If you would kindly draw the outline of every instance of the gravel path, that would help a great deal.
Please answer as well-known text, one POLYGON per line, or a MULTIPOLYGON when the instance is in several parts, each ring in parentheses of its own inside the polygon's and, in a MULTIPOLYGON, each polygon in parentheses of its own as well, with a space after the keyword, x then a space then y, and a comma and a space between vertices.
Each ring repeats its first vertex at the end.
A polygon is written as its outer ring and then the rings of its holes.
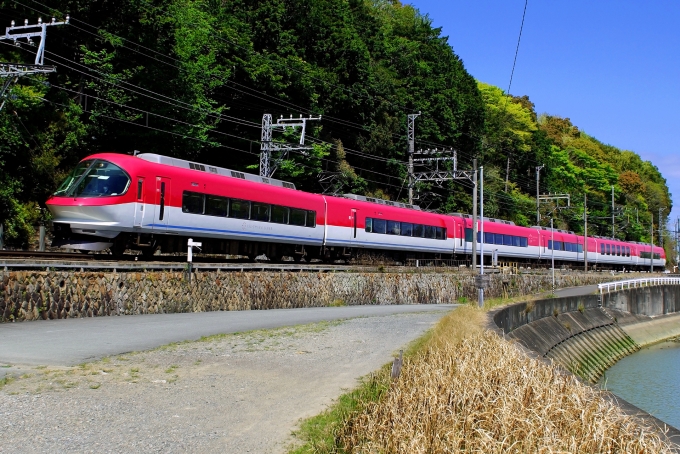
POLYGON ((218 336, 202 341, 174 344, 151 351, 115 356, 76 367, 25 367, 26 375, 7 384, 0 391, 0 452, 116 452, 182 452, 283 453, 292 441, 291 434, 301 419, 318 414, 345 390, 355 386, 359 378, 388 363, 398 350, 430 328, 446 311, 363 318, 218 336))

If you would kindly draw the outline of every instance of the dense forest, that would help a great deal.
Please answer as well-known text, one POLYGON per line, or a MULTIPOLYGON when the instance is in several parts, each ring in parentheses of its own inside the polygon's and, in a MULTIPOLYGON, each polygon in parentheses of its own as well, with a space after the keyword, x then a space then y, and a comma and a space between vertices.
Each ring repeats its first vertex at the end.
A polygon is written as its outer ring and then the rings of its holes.
MULTIPOLYGON (((554 217, 556 226, 582 233, 584 202, 587 195, 588 234, 611 236, 613 187, 616 237, 629 240, 649 241, 650 222, 658 230, 658 209, 672 204, 665 180, 655 166, 634 153, 602 143, 563 117, 537 113, 528 96, 513 96, 496 87, 475 80, 455 53, 455 48, 427 16, 397 0, 218 0, 52 0, 49 5, 33 0, 0 0, 0 27, 16 21, 71 17, 69 25, 48 27, 45 63, 58 69, 49 75, 22 77, 8 89, 0 118, 0 215, 8 244, 26 245, 36 225, 49 220, 43 204, 69 170, 83 157, 95 151, 159 153, 256 173, 259 160, 262 115, 322 116, 322 120, 308 123, 306 142, 312 150, 291 153, 281 164, 274 177, 292 181, 301 189, 320 193, 319 175, 333 176, 332 192, 365 194, 396 200, 407 199, 407 114, 422 113, 415 121, 416 149, 456 149, 459 170, 469 170, 475 157, 485 169, 485 215, 513 220, 520 225, 536 225, 536 168, 540 169, 540 193, 569 194, 571 200, 557 199, 541 204, 542 225, 554 217)), ((441 185, 418 184, 416 204, 442 212, 471 212, 472 188, 464 178, 441 185)), ((32 63, 37 47, 0 40, 0 61, 32 63)), ((275 136, 276 140, 295 142, 295 131, 275 136)))

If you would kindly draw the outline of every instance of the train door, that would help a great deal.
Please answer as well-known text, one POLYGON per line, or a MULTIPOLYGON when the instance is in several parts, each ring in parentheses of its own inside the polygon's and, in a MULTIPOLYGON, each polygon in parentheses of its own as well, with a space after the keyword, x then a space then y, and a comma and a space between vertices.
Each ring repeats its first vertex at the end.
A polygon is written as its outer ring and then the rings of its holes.
POLYGON ((156 193, 155 208, 154 225, 155 229, 163 231, 166 230, 168 225, 170 212, 169 207, 170 207, 171 179, 164 177, 156 177, 156 193))
POLYGON ((353 208, 352 207, 351 212, 349 217, 350 223, 350 243, 354 245, 357 241, 357 230, 358 214, 357 209, 353 208))
POLYGON ((134 227, 141 227, 143 224, 144 212, 145 208, 144 203, 144 178, 138 176, 137 181, 137 186, 136 201, 134 205, 134 227))

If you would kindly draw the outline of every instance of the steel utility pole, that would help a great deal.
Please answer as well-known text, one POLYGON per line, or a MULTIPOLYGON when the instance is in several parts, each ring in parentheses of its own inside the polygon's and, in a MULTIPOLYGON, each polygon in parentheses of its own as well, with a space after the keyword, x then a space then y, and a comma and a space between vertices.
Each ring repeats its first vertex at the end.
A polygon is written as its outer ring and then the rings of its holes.
POLYGON ((260 176, 268 178, 272 177, 281 161, 287 157, 289 151, 296 150, 309 150, 312 148, 304 145, 304 141, 306 129, 306 121, 310 120, 313 121, 321 120, 321 116, 303 118, 300 114, 300 117, 295 119, 291 116, 287 119, 280 117, 274 125, 271 114, 264 114, 262 119, 261 142, 260 169, 260 176), (273 129, 279 129, 284 130, 288 127, 294 128, 301 127, 301 137, 299 142, 299 146, 283 143, 273 142, 273 129), (280 152, 279 156, 275 159, 274 163, 271 162, 272 152, 276 151, 280 152))
POLYGON ((536 166, 536 200, 537 220, 536 218, 537 226, 540 222, 540 199, 539 195, 540 179, 540 171, 546 166, 542 165, 540 166, 536 166))
MULTIPOLYGON (((484 167, 482 166, 480 169, 480 216, 481 220, 480 249, 480 275, 484 277, 484 208, 483 171, 484 167)), ((485 285, 483 277, 480 280, 480 286, 478 296, 478 304, 480 308, 484 308, 484 285, 485 285)))
POLYGON ((413 160, 413 156, 415 149, 415 119, 421 114, 420 112, 417 114, 408 114, 408 146, 409 166, 408 171, 409 181, 408 194, 409 200, 409 204, 413 204, 413 188, 415 183, 414 176, 413 160))
POLYGON ((675 238, 676 242, 676 265, 680 266, 680 218, 679 216, 676 220, 675 238))
POLYGON ((588 270, 588 256, 587 258, 588 250, 588 244, 587 221, 587 194, 584 194, 584 209, 583 213, 584 219, 584 271, 587 272, 588 270))
POLYGON ((653 231, 654 233, 653 224, 653 216, 652 214, 652 219, 650 225, 650 239, 651 237, 650 244, 650 273, 654 272, 653 271, 653 248, 654 244, 653 239, 653 231))
POLYGON ((555 247, 554 234, 553 219, 553 215, 551 215, 551 258, 552 280, 552 290, 554 294, 555 286, 555 275, 554 254, 555 247))
POLYGON ((615 238, 615 214, 614 212, 615 208, 614 201, 614 186, 611 186, 611 190, 612 210, 612 239, 615 238))
POLYGON ((476 271, 476 267, 477 257, 476 258, 477 233, 478 229, 477 222, 477 159, 473 159, 473 172, 474 170, 473 179, 473 224, 472 228, 473 232, 472 245, 471 255, 472 261, 472 268, 474 274, 476 271))
POLYGON ((6 35, 0 35, 0 40, 9 40, 13 41, 15 46, 21 46, 20 39, 26 38, 29 45, 34 45, 32 38, 39 38, 40 42, 36 54, 35 63, 32 65, 28 65, 12 63, 0 63, 0 78, 7 79, 2 83, 0 83, 0 111, 4 106, 4 96, 11 84, 17 81, 19 77, 28 75, 49 73, 57 70, 52 66, 43 66, 44 60, 44 53, 46 37, 46 31, 48 26, 61 25, 68 24, 70 19, 67 14, 65 21, 57 23, 55 17, 48 23, 43 23, 41 17, 36 25, 28 25, 28 20, 26 19, 23 26, 16 26, 15 21, 11 20, 11 26, 6 28, 6 35))
POLYGON ((658 222, 659 230, 659 236, 660 246, 663 247, 663 230, 662 215, 663 209, 664 211, 666 207, 660 207, 659 210, 658 222))

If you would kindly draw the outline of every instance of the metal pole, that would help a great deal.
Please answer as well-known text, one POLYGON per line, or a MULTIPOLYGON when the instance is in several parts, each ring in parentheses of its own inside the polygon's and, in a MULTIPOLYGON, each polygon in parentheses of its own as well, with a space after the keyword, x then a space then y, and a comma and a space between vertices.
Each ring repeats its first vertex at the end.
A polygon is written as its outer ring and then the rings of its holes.
POLYGON ((584 271, 587 272, 588 270, 588 248, 587 219, 587 193, 584 196, 584 271))
MULTIPOLYGON (((480 222, 481 226, 480 243, 480 275, 484 276, 484 196, 483 187, 484 189, 483 180, 483 165, 480 168, 480 216, 481 220, 480 222)), ((483 283, 479 290, 479 296, 478 303, 480 308, 484 308, 484 289, 483 283)))
POLYGON ((536 216, 536 220, 537 226, 540 222, 540 205, 539 198, 540 176, 540 170, 544 168, 544 164, 536 167, 536 209, 537 211, 536 216))
POLYGON ((615 207, 614 202, 614 186, 611 186, 612 192, 612 196, 611 194, 612 200, 612 238, 615 238, 615 218, 614 211, 615 207))
POLYGON ((650 273, 654 272, 653 271, 653 248, 654 244, 653 239, 653 214, 652 216, 652 221, 650 225, 650 273))
POLYGON ((551 215, 551 250, 552 272, 552 289, 554 293, 555 287, 555 277, 554 256, 554 249, 555 251, 554 236, 553 218, 551 215))
POLYGON ((660 207, 659 210, 658 222, 659 230, 659 236, 660 246, 663 247, 663 232, 662 215, 662 211, 666 208, 664 207, 660 207))
POLYGON ((40 225, 39 228, 39 251, 44 253, 45 249, 45 243, 46 229, 44 225, 40 225))
POLYGON ((415 143, 415 127, 414 123, 416 118, 420 115, 420 111, 418 114, 408 114, 408 144, 409 166, 408 170, 409 182, 408 194, 409 200, 409 204, 413 204, 414 171, 413 165, 413 158, 415 143))
POLYGON ((476 267, 477 259, 476 255, 477 245, 477 234, 478 230, 477 219, 477 192, 478 188, 477 173, 477 159, 473 159, 473 167, 474 171, 473 182, 473 225, 472 227, 473 233, 471 254, 472 262, 472 267, 473 273, 476 273, 476 267))
POLYGON ((271 114, 263 114, 261 133, 261 150, 259 175, 265 177, 270 177, 271 146, 272 138, 272 118, 271 114))

